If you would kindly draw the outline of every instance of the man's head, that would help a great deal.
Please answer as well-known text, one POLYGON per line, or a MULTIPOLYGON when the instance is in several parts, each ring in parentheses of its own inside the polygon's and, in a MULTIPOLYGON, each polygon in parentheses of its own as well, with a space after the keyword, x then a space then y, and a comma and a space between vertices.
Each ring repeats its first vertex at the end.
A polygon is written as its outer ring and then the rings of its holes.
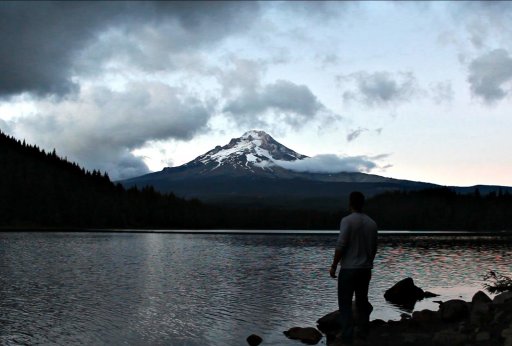
POLYGON ((365 197, 361 192, 357 191, 354 191, 350 193, 349 198, 349 205, 352 210, 356 212, 361 212, 363 208, 365 201, 365 197))

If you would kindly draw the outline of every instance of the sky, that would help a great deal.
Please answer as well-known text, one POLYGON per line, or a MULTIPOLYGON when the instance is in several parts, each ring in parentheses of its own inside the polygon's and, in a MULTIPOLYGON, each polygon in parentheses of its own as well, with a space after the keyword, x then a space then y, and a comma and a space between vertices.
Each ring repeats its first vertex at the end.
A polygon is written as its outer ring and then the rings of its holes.
POLYGON ((252 129, 264 130, 289 148, 309 156, 325 170, 335 171, 344 167, 390 177, 461 186, 487 184, 512 186, 512 26, 512 2, 109 2, 0 2, 0 130, 56 153, 87 168, 107 171, 112 179, 123 179, 182 164, 252 129))

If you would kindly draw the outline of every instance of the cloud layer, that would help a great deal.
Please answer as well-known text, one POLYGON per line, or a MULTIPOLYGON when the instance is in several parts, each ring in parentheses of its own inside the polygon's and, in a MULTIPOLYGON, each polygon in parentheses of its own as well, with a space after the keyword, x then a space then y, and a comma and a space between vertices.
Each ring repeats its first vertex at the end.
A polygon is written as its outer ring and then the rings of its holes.
POLYGON ((387 155, 382 155, 370 157, 368 156, 348 156, 344 157, 333 154, 322 154, 300 160, 292 161, 276 161, 276 164, 284 168, 299 172, 324 173, 357 172, 363 172, 367 173, 376 168, 382 168, 376 162, 387 157, 387 155))
POLYGON ((95 88, 82 90, 77 98, 59 102, 40 101, 39 107, 40 113, 36 116, 18 119, 14 123, 15 133, 22 137, 28 136, 47 149, 58 148, 59 153, 79 162, 88 168, 106 170, 116 179, 147 173, 148 170, 141 157, 135 157, 131 152, 151 140, 167 139, 190 140, 196 134, 206 129, 211 113, 208 105, 200 99, 188 96, 180 90, 161 83, 131 83, 124 92, 114 92, 108 89, 95 88))
POLYGON ((0 75, 4 76, 0 88, 0 96, 7 96, 27 92, 42 95, 56 94, 63 95, 79 87, 72 78, 78 74, 96 72, 105 64, 119 59, 119 54, 132 65, 142 66, 149 70, 160 70, 171 65, 173 53, 200 47, 213 45, 234 32, 246 29, 257 15, 259 7, 258 3, 215 2, 43 2, 36 4, 21 2, 0 2, 0 41, 2 45, 0 56, 0 75), (89 45, 93 45, 92 49, 87 49, 89 45))

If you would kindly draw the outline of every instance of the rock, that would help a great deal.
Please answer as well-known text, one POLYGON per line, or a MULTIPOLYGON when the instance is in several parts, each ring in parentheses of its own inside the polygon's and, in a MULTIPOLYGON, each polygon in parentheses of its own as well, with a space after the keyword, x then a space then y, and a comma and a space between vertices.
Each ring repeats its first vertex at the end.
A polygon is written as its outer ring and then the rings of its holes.
POLYGON ((426 323, 435 321, 439 320, 439 315, 437 312, 425 309, 425 310, 413 312, 412 317, 414 321, 422 323, 426 323))
POLYGON ((492 299, 486 294, 482 291, 478 291, 472 298, 472 303, 488 303, 492 302, 492 299))
POLYGON ((424 291, 424 298, 428 298, 437 297, 440 295, 438 294, 436 294, 428 291, 424 291))
POLYGON ((489 341, 491 339, 490 334, 490 333, 486 331, 482 331, 478 333, 475 338, 475 341, 480 342, 489 341))
POLYGON ((404 320, 410 320, 412 316, 409 314, 403 313, 400 315, 401 317, 402 322, 404 320))
POLYGON ((504 292, 494 297, 493 301, 491 302, 494 304, 503 304, 510 300, 512 300, 512 291, 507 291, 509 292, 504 292))
POLYGON ((502 330, 501 335, 502 337, 506 339, 508 338, 512 338, 512 324, 506 329, 502 330))
POLYGON ((255 334, 253 334, 246 338, 248 344, 251 346, 257 346, 263 341, 261 337, 255 334))
POLYGON ((464 322, 459 323, 457 331, 461 333, 466 334, 470 333, 472 330, 472 329, 467 322, 463 321, 464 322))
POLYGON ((436 333, 435 334, 433 338, 433 341, 435 345, 443 345, 452 346, 463 345, 465 344, 467 340, 467 336, 450 330, 443 330, 436 333))
POLYGON ((499 311, 494 314, 494 316, 493 323, 497 323, 502 320, 502 318, 505 313, 504 311, 499 311))
POLYGON ((339 331, 340 327, 338 323, 339 313, 338 309, 328 314, 317 320, 317 328, 321 331, 326 334, 331 334, 331 333, 335 334, 339 331))
POLYGON ((479 301, 476 301, 478 302, 473 303, 471 308, 470 317, 470 323, 473 325, 477 325, 482 323, 486 318, 490 311, 490 304, 479 301))
POLYGON ((395 304, 403 306, 406 308, 410 309, 414 308, 415 302, 424 298, 424 292, 420 287, 415 286, 414 282, 412 278, 407 278, 400 281, 386 291, 384 295, 385 299, 395 304))
POLYGON ((377 319, 370 321, 370 327, 380 327, 386 325, 386 322, 384 320, 380 319, 377 319))
MULTIPOLYGON (((339 318, 339 309, 328 314, 317 320, 317 328, 322 332, 326 334, 335 334, 340 331, 339 318)), ((356 307, 355 302, 352 302, 353 319, 355 327, 359 324, 358 321, 359 315, 358 317, 358 312, 356 307)), ((373 311, 373 306, 369 305, 370 313, 373 311)))
POLYGON ((469 314, 469 310, 468 305, 465 301, 457 299, 453 299, 445 302, 440 306, 440 310, 441 317, 444 321, 451 322, 457 321, 466 318, 469 314))
POLYGON ((297 327, 293 327, 287 331, 283 332, 288 338, 292 339, 296 339, 301 341, 307 344, 314 345, 318 343, 322 338, 322 334, 315 328, 309 327, 305 328, 297 327))

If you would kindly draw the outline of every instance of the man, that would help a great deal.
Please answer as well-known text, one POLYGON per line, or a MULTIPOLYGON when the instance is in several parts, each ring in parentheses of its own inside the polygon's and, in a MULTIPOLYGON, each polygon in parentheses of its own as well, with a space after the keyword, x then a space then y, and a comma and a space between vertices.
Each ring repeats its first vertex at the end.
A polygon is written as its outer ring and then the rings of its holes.
POLYGON ((363 332, 367 331, 369 323, 369 317, 372 307, 368 300, 368 291, 372 268, 377 249, 377 225, 371 218, 362 212, 365 198, 361 192, 351 192, 349 197, 350 215, 341 219, 340 230, 333 261, 330 271, 330 276, 336 279, 336 269, 341 260, 338 282, 338 300, 342 333, 342 343, 351 344, 353 340, 354 328, 352 314, 352 298, 355 293, 359 324, 363 332))

